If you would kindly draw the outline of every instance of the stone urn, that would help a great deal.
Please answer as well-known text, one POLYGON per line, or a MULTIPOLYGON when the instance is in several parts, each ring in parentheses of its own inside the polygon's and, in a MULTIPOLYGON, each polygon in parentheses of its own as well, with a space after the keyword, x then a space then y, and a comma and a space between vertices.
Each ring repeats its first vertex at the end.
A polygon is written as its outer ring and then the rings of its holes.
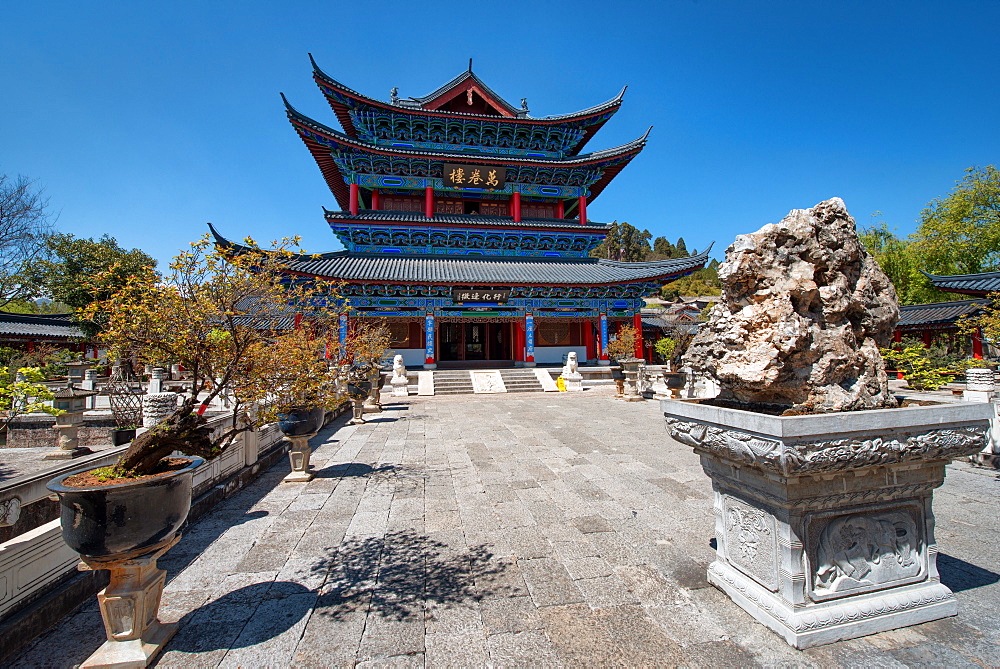
POLYGON ((710 566, 707 579, 757 619, 800 649, 956 615, 956 599, 937 574, 932 491, 943 483, 948 461, 980 452, 986 442, 992 405, 967 403, 794 416, 775 416, 690 401, 663 400, 661 404, 672 438, 694 448, 713 484, 717 557, 710 566))
POLYGON ((278 427, 290 442, 289 453, 291 472, 283 478, 283 482, 308 482, 315 476, 310 470, 311 449, 309 443, 310 438, 314 436, 323 425, 326 411, 322 408, 316 408, 296 407, 279 416, 278 427))
POLYGON ((61 523, 63 539, 82 558, 81 570, 108 569, 111 573, 109 585, 97 595, 107 635, 107 640, 82 666, 146 666, 176 631, 176 625, 158 622, 157 613, 167 572, 157 568, 155 561, 180 539, 178 531, 187 518, 191 502, 192 479, 194 471, 205 462, 199 457, 183 457, 188 463, 181 468, 153 478, 120 484, 83 487, 66 486, 65 479, 79 472, 65 474, 50 481, 46 486, 58 496, 61 507, 61 523))
POLYGON ((686 374, 683 372, 668 372, 664 371, 662 375, 665 384, 670 393, 672 398, 679 399, 681 390, 683 389, 686 383, 686 374))
POLYGON ((369 380, 351 379, 347 383, 348 394, 352 402, 352 418, 348 424, 363 424, 365 421, 364 417, 365 409, 364 402, 369 396, 372 390, 372 384, 369 380))

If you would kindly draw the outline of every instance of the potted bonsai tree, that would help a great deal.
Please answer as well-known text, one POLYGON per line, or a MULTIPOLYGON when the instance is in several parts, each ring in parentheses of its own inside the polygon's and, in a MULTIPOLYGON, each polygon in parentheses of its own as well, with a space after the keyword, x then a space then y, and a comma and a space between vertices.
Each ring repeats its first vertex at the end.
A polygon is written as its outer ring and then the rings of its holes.
POLYGON ((632 325, 625 325, 619 328, 616 339, 608 343, 608 355, 617 362, 621 369, 622 379, 615 378, 617 384, 620 380, 619 391, 625 401, 639 401, 643 399, 638 392, 638 383, 639 365, 644 361, 634 356, 635 347, 640 335, 632 325))
POLYGON ((48 402, 55 398, 53 393, 43 382, 45 377, 37 367, 22 367, 13 372, 7 367, 0 367, 0 433, 5 439, 7 428, 14 419, 24 414, 40 412, 56 416, 65 412, 54 408, 48 402))
POLYGON ((174 543, 190 507, 192 473, 207 458, 217 456, 238 434, 272 422, 307 400, 312 407, 334 406, 340 401, 323 352, 338 351, 338 344, 331 335, 336 318, 336 286, 323 281, 292 282, 281 272, 298 240, 284 240, 272 250, 263 250, 248 238, 242 247, 216 248, 207 235, 175 258, 164 277, 149 268, 130 277, 121 289, 81 310, 83 318, 101 325, 100 341, 113 357, 135 359, 139 365, 171 360, 187 369, 191 379, 179 399, 173 394, 147 396, 165 401, 172 410, 163 421, 135 438, 114 466, 59 477, 48 484, 61 500, 63 537, 91 568, 112 569, 112 584, 98 597, 110 639, 92 660, 126 657, 137 663, 146 663, 173 631, 154 620, 164 573, 155 568, 155 560, 174 543), (213 435, 204 415, 207 407, 224 392, 232 405, 232 418, 221 434, 213 435), (186 457, 171 457, 176 450, 186 457))
POLYGON ((381 407, 378 401, 378 395, 381 384, 381 368, 382 360, 391 346, 390 332, 384 322, 375 323, 362 321, 356 323, 345 348, 345 364, 349 366, 348 373, 348 387, 353 406, 353 423, 362 423, 366 405, 374 412, 380 411, 381 407))

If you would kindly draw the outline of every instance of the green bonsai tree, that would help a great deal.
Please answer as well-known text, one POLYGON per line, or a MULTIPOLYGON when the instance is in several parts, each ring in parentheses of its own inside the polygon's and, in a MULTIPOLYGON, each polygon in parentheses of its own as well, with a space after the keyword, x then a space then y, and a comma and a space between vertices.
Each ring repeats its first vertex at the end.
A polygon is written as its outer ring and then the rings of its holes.
POLYGON ((40 412, 55 416, 65 413, 47 404, 54 399, 54 394, 42 383, 45 378, 37 367, 22 367, 11 375, 9 367, 0 367, 0 431, 5 430, 14 419, 24 414, 40 412))

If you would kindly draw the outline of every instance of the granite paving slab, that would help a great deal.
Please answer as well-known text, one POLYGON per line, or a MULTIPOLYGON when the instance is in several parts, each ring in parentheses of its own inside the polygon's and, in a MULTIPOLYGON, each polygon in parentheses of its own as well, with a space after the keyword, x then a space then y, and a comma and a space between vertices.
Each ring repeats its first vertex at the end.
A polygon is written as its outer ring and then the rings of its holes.
MULTIPOLYGON (((161 667, 492 666, 1000 666, 1000 575, 996 557, 1000 543, 1000 480, 996 472, 953 463, 935 501, 942 581, 956 591, 961 614, 954 618, 802 651, 795 651, 705 581, 705 568, 713 558, 712 488, 692 450, 669 439, 657 403, 615 401, 610 387, 587 392, 391 398, 384 412, 363 425, 326 430, 312 440, 316 477, 311 483, 280 483, 289 466, 283 461, 185 530, 182 540, 159 563, 169 572, 160 616, 181 626, 156 663, 161 667)), ((79 664, 104 641, 101 621, 92 601, 44 635, 12 663, 17 667, 67 667, 79 664)))

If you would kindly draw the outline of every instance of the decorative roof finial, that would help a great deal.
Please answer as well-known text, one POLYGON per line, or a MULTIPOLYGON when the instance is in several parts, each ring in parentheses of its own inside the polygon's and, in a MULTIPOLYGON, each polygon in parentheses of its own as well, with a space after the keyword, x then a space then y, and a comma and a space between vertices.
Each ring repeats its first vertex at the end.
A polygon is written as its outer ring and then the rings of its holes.
POLYGON ((521 110, 525 112, 527 112, 528 111, 527 98, 522 97, 521 100, 521 110))
POLYGON ((469 61, 468 72, 472 73, 472 67, 473 59, 470 57, 469 61))
POLYGON ((398 104, 399 100, 398 93, 398 87, 393 87, 390 92, 390 102, 394 105, 398 104))

